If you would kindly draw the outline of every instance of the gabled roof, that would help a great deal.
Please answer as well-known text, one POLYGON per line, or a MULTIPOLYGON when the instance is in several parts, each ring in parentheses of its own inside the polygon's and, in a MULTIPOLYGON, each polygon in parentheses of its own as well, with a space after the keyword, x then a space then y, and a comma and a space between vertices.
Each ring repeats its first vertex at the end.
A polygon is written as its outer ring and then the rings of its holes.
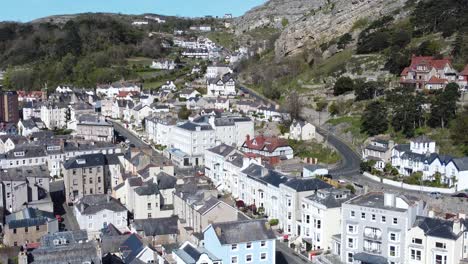
POLYGON ((146 196, 155 195, 159 194, 159 189, 157 184, 152 182, 145 182, 145 183, 135 189, 136 194, 140 196, 146 196))
POLYGON ((169 235, 178 234, 178 216, 172 216, 164 218, 144 219, 137 219, 133 221, 133 226, 138 233, 142 231, 144 236, 154 236, 169 235))
POLYGON ((315 178, 293 178, 284 183, 283 184, 293 189, 297 192, 301 192, 317 190, 322 189, 327 189, 332 187, 331 185, 319 179, 315 178))
POLYGON ((206 248, 200 247, 198 248, 193 245, 189 243, 186 243, 180 248, 173 251, 173 253, 183 260, 185 264, 196 264, 202 254, 206 254, 210 259, 210 260, 215 261, 220 260, 220 259, 205 249, 206 248))
POLYGON ((267 219, 256 219, 254 220, 234 221, 230 222, 216 223, 210 224, 219 240, 222 245, 229 244, 233 244, 277 239, 273 231, 269 225, 267 219))
POLYGON ((192 131, 196 131, 197 127, 199 127, 201 131, 206 130, 213 130, 213 129, 210 124, 195 123, 188 121, 182 125, 176 126, 183 129, 192 131))
POLYGON ((161 172, 156 176, 157 180, 157 184, 159 188, 159 189, 163 190, 167 189, 171 189, 175 188, 177 180, 177 178, 168 174, 164 172, 161 172))
POLYGON ((460 73, 459 75, 464 76, 468 76, 468 63, 460 73))
POLYGON ((65 162, 63 166, 66 170, 80 168, 94 167, 107 165, 106 164, 106 158, 104 154, 100 153, 95 153, 97 154, 92 154, 82 155, 75 157, 71 158, 65 162))
POLYGON ((417 226, 423 230, 426 236, 430 236, 435 237, 446 239, 455 240, 466 230, 466 228, 457 234, 453 232, 453 228, 454 222, 453 221, 436 218, 425 217, 421 216, 417 216, 414 226, 417 226))
POLYGON ((5 221, 9 229, 19 228, 23 227, 27 227, 43 225, 52 220, 55 220, 54 214, 49 212, 31 208, 24 208, 24 209, 15 213, 6 216, 5 221))
POLYGON ((280 147, 285 147, 289 146, 287 140, 278 138, 276 137, 267 137, 263 135, 261 135, 251 139, 248 137, 246 141, 244 142, 243 147, 250 149, 257 150, 264 150, 270 152, 274 152, 274 150, 280 147))
POLYGON ((119 201, 112 197, 106 194, 96 194, 94 195, 88 195, 84 196, 79 200, 75 206, 79 211, 82 215, 90 215, 94 214, 103 210, 107 210, 115 212, 122 212, 127 210, 119 201))
POLYGON ((435 76, 432 76, 427 83, 430 84, 444 84, 448 83, 448 80, 446 79, 439 78, 435 76))
POLYGON ((227 145, 223 143, 222 144, 207 150, 213 153, 217 154, 223 157, 225 157, 234 151, 235 149, 234 147, 227 145))

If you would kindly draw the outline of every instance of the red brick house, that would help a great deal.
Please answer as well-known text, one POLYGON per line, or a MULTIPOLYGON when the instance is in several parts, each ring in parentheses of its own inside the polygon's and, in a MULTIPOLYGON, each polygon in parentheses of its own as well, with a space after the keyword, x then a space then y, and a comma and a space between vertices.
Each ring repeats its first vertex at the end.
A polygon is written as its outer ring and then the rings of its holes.
POLYGON ((263 161, 268 163, 272 165, 279 163, 283 159, 292 159, 294 155, 292 147, 288 144, 287 140, 274 137, 269 137, 262 135, 255 137, 251 139, 248 134, 246 140, 242 145, 241 150, 249 157, 260 157, 263 161))
POLYGON ((457 81, 457 75, 455 70, 452 66, 450 58, 437 59, 431 56, 413 56, 411 60, 411 64, 402 71, 400 82, 402 85, 415 87, 418 89, 443 89, 447 83, 457 81))

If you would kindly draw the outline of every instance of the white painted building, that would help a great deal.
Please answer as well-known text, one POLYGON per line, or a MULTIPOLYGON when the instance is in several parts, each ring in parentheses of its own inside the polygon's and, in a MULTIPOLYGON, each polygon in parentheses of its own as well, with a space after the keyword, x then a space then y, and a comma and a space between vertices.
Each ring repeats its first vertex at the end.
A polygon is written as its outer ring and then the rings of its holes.
POLYGON ((98 85, 96 90, 96 94, 105 96, 109 98, 113 98, 119 94, 119 92, 136 92, 140 93, 141 91, 140 86, 134 83, 122 82, 118 82, 108 85, 98 85))
POLYGON ((46 103, 48 104, 43 104, 41 107, 41 120, 44 122, 45 126, 49 129, 53 129, 58 128, 58 129, 65 128, 67 125, 67 117, 69 109, 67 104, 62 103, 46 103))
POLYGON ((310 140, 316 138, 316 130, 315 126, 307 122, 294 120, 291 125, 290 128, 289 137, 290 139, 299 140, 304 140, 302 141, 310 140))
POLYGON ((235 96, 236 94, 236 82, 232 76, 231 74, 226 74, 221 77, 217 77, 212 79, 208 79, 207 82, 207 96, 211 97, 226 96, 235 96))
POLYGON ((176 126, 177 122, 177 118, 167 117, 150 116, 146 118, 145 125, 145 131, 149 140, 158 145, 164 146, 168 146, 170 144, 171 134, 172 129, 176 126))
POLYGON ((203 165, 204 156, 204 150, 215 146, 215 132, 209 123, 194 123, 189 121, 185 123, 174 127, 171 134, 170 147, 181 151, 191 157, 192 163, 194 165, 203 165))
POLYGON ((302 214, 301 219, 302 227, 300 236, 306 245, 306 248, 310 250, 332 250, 332 236, 341 233, 341 204, 345 202, 353 197, 349 190, 344 190, 332 188, 329 189, 322 189, 313 194, 302 199, 301 212, 302 214))
POLYGON ((103 228, 107 227, 107 225, 112 224, 119 230, 123 232, 127 231, 127 209, 118 201, 107 194, 96 194, 94 195, 87 195, 82 197, 74 206, 74 213, 77 221, 80 227, 80 229, 87 230, 90 237, 98 235, 103 228))
POLYGON ((174 61, 164 60, 159 60, 157 61, 152 61, 152 65, 150 67, 154 69, 165 70, 174 70, 176 67, 176 65, 174 61))

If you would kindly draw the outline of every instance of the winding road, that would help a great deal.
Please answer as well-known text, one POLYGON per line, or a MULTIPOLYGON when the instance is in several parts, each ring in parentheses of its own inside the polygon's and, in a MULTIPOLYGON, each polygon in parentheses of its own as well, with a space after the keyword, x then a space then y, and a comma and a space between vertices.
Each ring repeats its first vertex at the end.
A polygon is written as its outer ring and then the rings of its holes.
POLYGON ((329 132, 321 128, 317 127, 317 132, 324 137, 323 138, 327 140, 327 143, 333 146, 341 156, 341 161, 340 165, 336 168, 330 170, 330 174, 333 176, 342 177, 351 177, 356 176, 360 174, 360 167, 361 157, 347 144, 342 140, 336 136, 329 132))

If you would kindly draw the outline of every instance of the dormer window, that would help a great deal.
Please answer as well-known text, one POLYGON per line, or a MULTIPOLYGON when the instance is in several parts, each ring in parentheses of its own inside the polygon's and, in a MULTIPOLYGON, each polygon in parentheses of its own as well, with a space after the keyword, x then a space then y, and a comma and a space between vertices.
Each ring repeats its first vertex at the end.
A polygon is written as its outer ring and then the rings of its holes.
POLYGON ((78 164, 82 164, 80 165, 85 164, 86 164, 86 160, 84 159, 77 159, 76 162, 78 164))
POLYGON ((23 151, 17 151, 19 152, 14 152, 14 156, 17 157, 21 157, 25 156, 25 152, 23 151))

